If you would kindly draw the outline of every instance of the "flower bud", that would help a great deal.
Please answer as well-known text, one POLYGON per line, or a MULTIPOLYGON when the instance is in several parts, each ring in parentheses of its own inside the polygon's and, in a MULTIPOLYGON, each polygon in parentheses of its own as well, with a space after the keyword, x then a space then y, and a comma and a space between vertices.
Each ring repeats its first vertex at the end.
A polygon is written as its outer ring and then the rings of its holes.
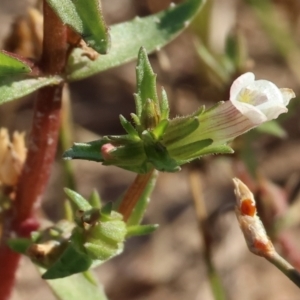
POLYGON ((236 215, 241 229, 246 241, 248 247, 251 252, 255 254, 260 256, 267 257, 274 251, 274 247, 269 238, 261 221, 257 215, 256 204, 253 195, 250 191, 247 186, 238 179, 234 177, 233 181, 235 186, 236 201, 236 215))

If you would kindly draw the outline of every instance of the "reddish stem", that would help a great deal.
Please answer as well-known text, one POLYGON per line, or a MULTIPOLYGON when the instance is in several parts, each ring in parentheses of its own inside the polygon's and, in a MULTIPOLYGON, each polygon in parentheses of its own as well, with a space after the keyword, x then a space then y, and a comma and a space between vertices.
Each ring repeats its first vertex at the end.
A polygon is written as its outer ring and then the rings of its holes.
POLYGON ((39 205, 50 175, 51 167, 55 156, 57 143, 60 120, 61 96, 62 90, 62 86, 57 86, 55 87, 46 87, 39 90, 37 96, 34 110, 33 123, 28 151, 27 159, 17 188, 16 203, 16 216, 13 225, 16 231, 19 231, 22 223, 28 219, 31 215, 33 207, 39 205))
MULTIPOLYGON (((33 209, 40 204, 41 198, 45 190, 50 174, 51 167, 55 156, 59 129, 60 119, 61 97, 63 85, 58 86, 51 86, 40 89, 37 94, 34 110, 32 130, 31 132, 27 157, 17 188, 16 200, 13 203, 13 209, 7 213, 5 217, 4 232, 10 234, 13 230, 20 236, 26 236, 34 228, 32 218, 33 209)), ((41 70, 46 74, 61 74, 65 67, 67 56, 66 29, 60 20, 44 0, 44 31, 43 52, 40 65, 41 70)), ((1 268, 0 285, 0 300, 9 299, 14 283, 15 276, 20 256, 9 249, 6 244, 3 236, 0 247, 0 264, 1 268)))
POLYGON ((138 174, 133 182, 126 192, 123 198, 118 210, 123 216, 123 220, 126 222, 129 218, 138 201, 142 195, 148 183, 151 178, 154 171, 154 170, 151 171, 145 174, 138 174))

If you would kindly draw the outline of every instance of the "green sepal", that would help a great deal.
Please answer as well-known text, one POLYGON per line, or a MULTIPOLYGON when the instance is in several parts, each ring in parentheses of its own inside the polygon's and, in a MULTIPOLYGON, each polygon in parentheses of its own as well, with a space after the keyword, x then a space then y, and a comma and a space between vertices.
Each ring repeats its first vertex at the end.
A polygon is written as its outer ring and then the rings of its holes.
POLYGON ((108 203, 104 205, 101 209, 101 215, 108 216, 110 216, 112 212, 113 208, 113 202, 108 202, 108 203))
POLYGON ((209 146, 205 148, 201 149, 194 154, 197 156, 202 156, 210 154, 230 154, 234 153, 234 150, 229 146, 224 144, 222 145, 215 145, 209 146))
POLYGON ((162 119, 164 120, 160 121, 158 125, 152 130, 151 131, 152 135, 154 136, 156 140, 161 140, 169 124, 169 120, 167 119, 162 119))
POLYGON ((175 159, 179 161, 182 160, 187 160, 194 159, 198 157, 203 153, 203 149, 207 148, 209 146, 213 143, 213 139, 207 139, 199 141, 198 141, 191 143, 185 144, 182 146, 178 146, 175 148, 171 150, 169 150, 170 155, 175 159))
POLYGON ((129 135, 131 139, 136 141, 140 140, 138 133, 131 123, 128 121, 121 115, 119 116, 121 124, 124 129, 129 135))
POLYGON ((145 152, 147 156, 147 160, 152 163, 155 168, 160 171, 167 172, 176 172, 180 170, 180 168, 177 162, 171 157, 170 156, 167 150, 161 143, 157 141, 153 138, 151 133, 145 130, 143 133, 143 139, 145 152))
POLYGON ((127 227, 127 231, 126 238, 132 237, 135 236, 147 235, 152 233, 160 226, 157 224, 146 224, 148 225, 143 225, 129 226, 127 227))
POLYGON ((132 113, 130 115, 136 127, 137 127, 141 126, 141 122, 139 118, 136 114, 132 113))
POLYGON ((161 97, 160 106, 161 116, 161 120, 168 119, 169 117, 170 108, 169 107, 169 103, 168 99, 167 94, 164 88, 162 88, 161 97))
POLYGON ((21 75, 26 74, 31 72, 31 69, 26 62, 11 55, 7 52, 1 49, 0 54, 0 78, 2 77, 6 77, 10 75, 21 75))
POLYGON ((180 117, 173 119, 169 121, 169 124, 165 131, 162 141, 162 143, 166 148, 171 149, 177 148, 177 147, 181 145, 181 140, 189 135, 193 132, 199 127, 200 123, 198 117, 188 116, 186 117, 180 117))
POLYGON ((79 34, 80 34, 87 44, 98 52, 102 54, 106 54, 110 46, 110 37, 108 33, 108 29, 103 18, 101 8, 101 4, 99 0, 75 0, 77 1, 69 0, 47 0, 48 3, 53 9, 60 18, 64 24, 68 25, 79 34))
POLYGON ((78 193, 70 189, 66 188, 64 188, 64 190, 67 195, 73 203, 77 206, 79 210, 86 211, 87 211, 93 208, 92 207, 90 203, 83 197, 78 193))
POLYGON ((97 208, 100 209, 102 205, 101 200, 101 198, 97 190, 95 189, 93 189, 92 193, 90 195, 88 200, 90 204, 93 208, 97 208))

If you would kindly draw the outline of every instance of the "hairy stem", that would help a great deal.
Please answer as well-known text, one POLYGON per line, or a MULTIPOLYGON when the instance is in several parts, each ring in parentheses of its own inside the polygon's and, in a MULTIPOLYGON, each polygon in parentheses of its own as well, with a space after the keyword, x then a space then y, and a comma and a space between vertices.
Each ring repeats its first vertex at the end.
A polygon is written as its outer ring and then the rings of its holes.
MULTIPOLYGON (((52 86, 43 88, 38 91, 35 102, 32 129, 29 139, 29 145, 27 157, 23 170, 18 182, 16 198, 13 204, 12 210, 7 213, 5 217, 4 230, 7 234, 3 236, 0 246, 0 263, 1 269, 0 300, 9 299, 13 286, 19 259, 19 255, 12 252, 6 245, 4 236, 9 237, 11 232, 14 231, 21 236, 27 236, 35 226, 32 216, 33 209, 37 207, 45 190, 50 174, 52 164, 55 156, 59 129, 62 87, 62 85, 58 86, 52 86)), ((48 5, 45 0, 43 4, 44 22, 44 30, 43 51, 40 63, 40 67, 43 73, 53 75, 62 73, 66 63, 67 55, 66 28, 48 5)))

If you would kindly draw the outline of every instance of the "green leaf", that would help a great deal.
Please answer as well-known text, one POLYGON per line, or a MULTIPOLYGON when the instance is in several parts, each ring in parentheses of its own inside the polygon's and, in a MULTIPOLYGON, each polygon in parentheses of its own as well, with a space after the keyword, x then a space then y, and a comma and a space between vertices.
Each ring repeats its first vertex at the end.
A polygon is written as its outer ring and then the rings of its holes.
POLYGON ((115 25, 111 27, 111 34, 112 48, 108 54, 104 56, 99 56, 95 61, 91 61, 87 58, 82 56, 82 49, 76 49, 72 54, 67 70, 69 80, 72 81, 83 79, 97 73, 120 65, 136 58, 136 54, 142 46, 146 48, 148 53, 160 48, 164 46, 178 35, 189 23, 197 13, 205 0, 189 0, 176 6, 172 6, 168 9, 159 13, 143 18, 137 17, 131 21, 115 25))
POLYGON ((52 76, 50 77, 40 77, 35 79, 31 78, 30 79, 18 78, 1 78, 0 87, 0 105, 7 102, 14 100, 27 95, 37 90, 42 87, 50 85, 56 85, 60 84, 63 80, 60 76, 52 76))
POLYGON ((108 141, 99 140, 88 143, 74 143, 74 144, 71 148, 64 152, 63 157, 65 159, 82 159, 94 161, 99 162, 103 162, 103 158, 101 154, 101 147, 108 141))
POLYGON ((64 188, 65 193, 66 193, 72 202, 75 203, 79 210, 87 211, 88 210, 92 209, 92 207, 88 201, 78 193, 67 188, 64 188))
POLYGON ((218 60, 218 59, 214 57, 210 50, 206 48, 206 46, 202 43, 196 42, 196 48, 200 59, 204 66, 203 69, 210 72, 217 80, 217 83, 222 86, 227 83, 229 79, 229 75, 226 71, 226 70, 218 60))
POLYGON ((138 133, 134 127, 130 122, 126 120, 126 118, 121 115, 119 116, 121 124, 125 131, 129 134, 131 139, 136 141, 140 140, 138 133))
POLYGON ((139 118, 141 118, 143 114, 143 109, 147 104, 147 100, 150 99, 155 103, 155 106, 159 107, 159 103, 157 94, 156 89, 156 75, 153 71, 148 58, 147 54, 146 49, 142 47, 139 51, 138 57, 138 61, 136 69, 137 89, 136 99, 139 103, 136 104, 136 113, 139 118))
POLYGON ((127 237, 137 236, 146 235, 150 234, 156 230, 159 226, 158 224, 146 224, 148 225, 143 225, 131 226, 127 227, 127 233, 126 237, 129 238, 127 237))
MULTIPOLYGON (((232 68, 233 66, 233 71, 238 73, 242 71, 245 67, 246 62, 247 58, 247 54, 245 42, 244 38, 241 33, 242 32, 236 31, 238 32, 230 33, 227 37, 226 41, 225 50, 226 57, 229 61, 232 68)), ((231 70, 227 70, 228 72, 231 70)))
POLYGON ((0 78, 5 76, 12 75, 19 75, 29 73, 31 72, 31 68, 24 62, 10 55, 2 50, 1 52, 0 50, 0 78))
POLYGON ((110 45, 110 40, 108 32, 101 10, 101 5, 100 0, 78 0, 74 1, 70 0, 46 0, 49 4, 54 10, 58 15, 63 22, 68 25, 73 29, 79 34, 80 34, 87 44, 98 52, 102 54, 106 54, 110 45))
MULTIPOLYGON (((72 276, 55 280, 51 280, 47 281, 48 284, 53 291, 56 296, 61 300, 83 300, 81 299, 88 300, 108 300, 103 290, 102 286, 93 284, 82 274, 77 274, 72 276)), ((40 272, 42 273, 45 271, 39 267, 40 272)))

